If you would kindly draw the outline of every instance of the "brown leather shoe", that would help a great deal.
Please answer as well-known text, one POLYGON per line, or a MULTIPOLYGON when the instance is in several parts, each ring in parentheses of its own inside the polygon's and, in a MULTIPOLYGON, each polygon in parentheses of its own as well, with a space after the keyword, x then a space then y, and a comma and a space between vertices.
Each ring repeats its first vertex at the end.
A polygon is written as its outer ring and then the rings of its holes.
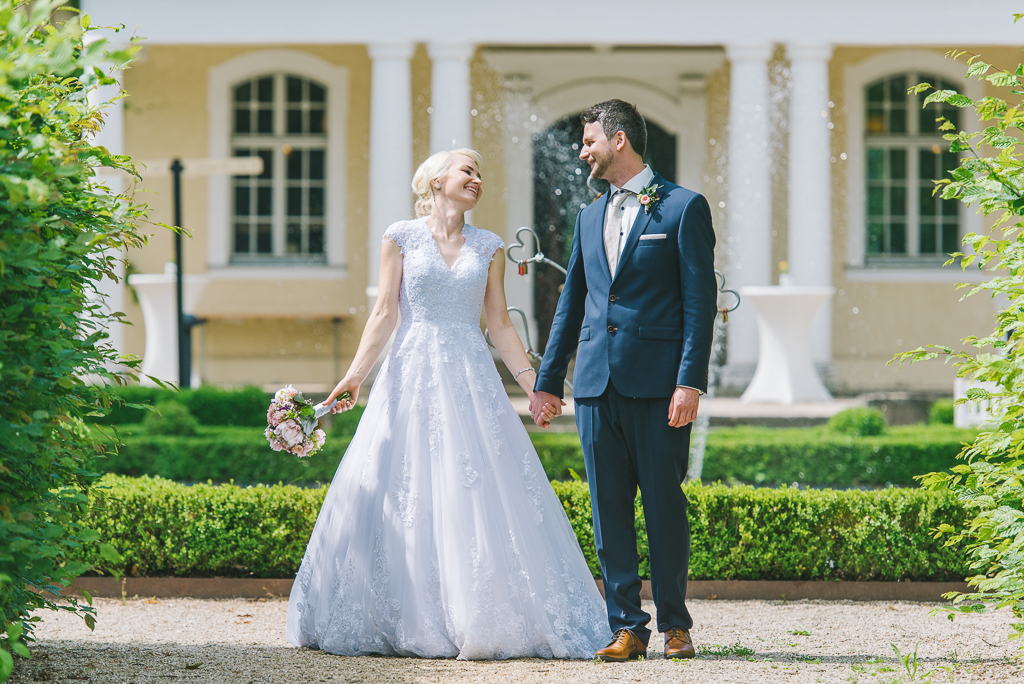
POLYGON ((639 658, 647 653, 647 645, 638 638, 634 633, 627 629, 621 629, 615 632, 615 637, 610 645, 596 652, 596 657, 607 662, 622 662, 639 658))
POLYGON ((671 628, 664 633, 665 645, 665 657, 669 659, 676 658, 684 659, 689 658, 694 658, 696 653, 690 636, 688 630, 680 628, 671 628))

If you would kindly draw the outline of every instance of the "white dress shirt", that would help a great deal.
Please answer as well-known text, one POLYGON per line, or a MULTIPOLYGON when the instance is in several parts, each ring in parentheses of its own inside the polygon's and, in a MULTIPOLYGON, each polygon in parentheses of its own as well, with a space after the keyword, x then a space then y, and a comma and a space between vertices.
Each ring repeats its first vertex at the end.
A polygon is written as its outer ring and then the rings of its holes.
MULTIPOLYGON (((634 224, 641 207, 637 195, 653 181, 654 173, 648 165, 644 165, 643 170, 630 179, 620 188, 610 184, 609 198, 621 189, 634 194, 629 195, 622 205, 622 225, 631 227, 623 231, 619 239, 618 248, 620 258, 628 236, 628 232, 634 224)), ((609 202, 607 211, 611 213, 611 202, 609 202)), ((606 214, 605 220, 606 222, 612 218, 606 214)))

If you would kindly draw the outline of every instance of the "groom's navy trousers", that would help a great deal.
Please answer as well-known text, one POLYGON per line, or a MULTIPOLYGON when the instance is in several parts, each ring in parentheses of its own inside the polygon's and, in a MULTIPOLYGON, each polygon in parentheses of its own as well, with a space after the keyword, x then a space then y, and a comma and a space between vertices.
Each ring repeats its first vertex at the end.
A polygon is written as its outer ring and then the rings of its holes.
POLYGON ((643 502, 650 554, 652 587, 660 632, 672 627, 691 628, 692 621, 685 604, 690 541, 686 499, 680 487, 687 468, 690 427, 668 427, 670 398, 679 385, 706 392, 718 286, 714 272, 714 233, 705 197, 670 183, 655 174, 660 197, 649 212, 640 212, 627 237, 615 276, 610 273, 604 249, 603 228, 608 196, 603 196, 578 214, 566 278, 534 389, 561 396, 569 361, 577 354, 573 390, 592 503, 596 546, 602 570, 611 629, 630 628, 644 642, 650 638, 649 617, 640 607, 634 502, 638 488, 643 502))

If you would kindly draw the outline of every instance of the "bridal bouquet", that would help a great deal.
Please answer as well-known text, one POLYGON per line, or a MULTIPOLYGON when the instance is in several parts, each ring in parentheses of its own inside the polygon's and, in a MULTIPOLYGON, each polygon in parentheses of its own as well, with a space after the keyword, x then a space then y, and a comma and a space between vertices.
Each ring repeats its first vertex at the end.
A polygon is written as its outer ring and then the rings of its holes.
POLYGON ((315 454, 323 447, 326 437, 324 430, 319 428, 318 407, 303 398, 302 393, 289 385, 277 391, 268 409, 267 417, 268 425, 265 431, 265 435, 272 449, 276 451, 285 451, 300 457, 306 457, 315 454))

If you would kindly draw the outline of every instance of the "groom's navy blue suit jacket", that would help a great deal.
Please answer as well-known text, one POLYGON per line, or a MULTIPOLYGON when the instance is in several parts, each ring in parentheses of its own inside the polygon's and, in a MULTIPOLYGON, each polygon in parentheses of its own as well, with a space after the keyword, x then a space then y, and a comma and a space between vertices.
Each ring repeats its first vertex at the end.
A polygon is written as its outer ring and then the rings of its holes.
POLYGON ((670 397, 678 384, 706 391, 714 321, 717 309, 717 283, 714 271, 715 237, 708 203, 703 196, 666 181, 656 174, 652 183, 663 186, 659 191, 660 198, 649 213, 640 210, 627 238, 614 279, 610 274, 602 236, 608 193, 580 211, 575 228, 566 281, 557 306, 535 389, 563 397, 563 383, 572 354, 578 353, 572 393, 579 398, 600 397, 610 380, 622 395, 640 398, 670 397))

